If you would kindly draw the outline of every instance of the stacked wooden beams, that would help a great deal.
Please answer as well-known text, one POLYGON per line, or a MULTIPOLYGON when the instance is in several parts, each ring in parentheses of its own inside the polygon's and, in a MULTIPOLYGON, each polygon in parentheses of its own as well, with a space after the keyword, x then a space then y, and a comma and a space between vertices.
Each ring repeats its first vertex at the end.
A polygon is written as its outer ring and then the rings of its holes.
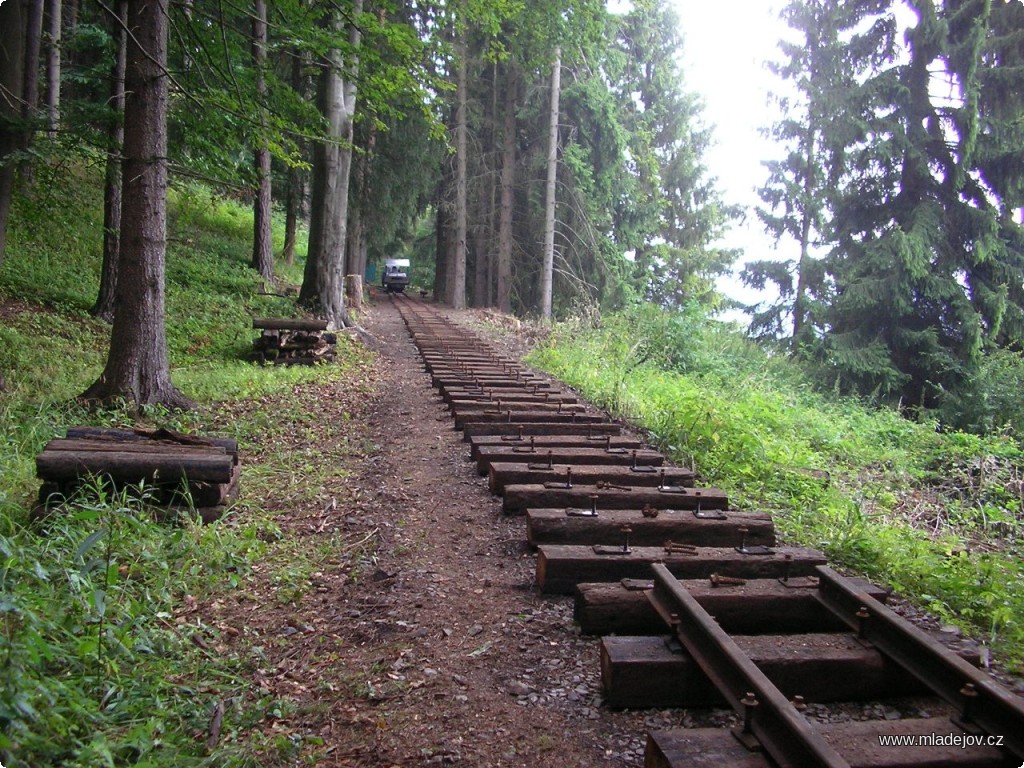
POLYGON ((277 365, 311 365, 321 362, 330 362, 334 360, 337 340, 337 334, 327 331, 327 322, 322 320, 282 319, 278 318, 253 318, 253 328, 263 332, 253 343, 253 355, 255 360, 262 364, 271 363, 277 365))
POLYGON ((198 437, 165 430, 133 431, 79 427, 68 429, 66 437, 50 440, 36 459, 37 476, 42 480, 39 497, 40 504, 46 509, 59 504, 74 496, 85 484, 98 483, 114 490, 124 489, 143 494, 148 501, 163 506, 196 508, 205 521, 218 518, 225 506, 237 497, 240 471, 237 442, 231 439, 198 437))

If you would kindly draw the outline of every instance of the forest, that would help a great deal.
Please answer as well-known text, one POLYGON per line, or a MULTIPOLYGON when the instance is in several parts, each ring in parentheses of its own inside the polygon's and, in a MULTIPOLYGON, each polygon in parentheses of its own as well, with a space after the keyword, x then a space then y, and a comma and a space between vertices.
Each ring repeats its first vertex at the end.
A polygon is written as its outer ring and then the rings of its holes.
MULTIPOLYGON (((715 283, 740 255, 716 244, 742 212, 722 199, 702 158, 713 134, 679 64, 684 27, 667 2, 644 0, 614 14, 595 1, 538 7, 514 2, 323 7, 300 2, 242 7, 197 3, 134 6, 12 1, 6 4, 0 228, 4 228, 16 179, 31 179, 33 163, 106 164, 104 269, 94 313, 112 319, 121 248, 145 224, 133 207, 142 196, 122 191, 123 163, 152 164, 174 184, 194 179, 254 203, 253 267, 266 282, 275 279, 268 223, 275 204, 288 218, 282 259, 293 261, 298 222, 309 223, 309 244, 298 300, 339 326, 345 323, 344 275, 367 275, 388 255, 412 256, 421 282, 452 307, 478 306, 550 319, 588 303, 612 310, 645 300, 671 310, 693 303, 714 311, 725 303, 715 283), (139 23, 153 26, 150 44, 132 31, 139 23), (157 16, 127 17, 150 8, 157 16)), ((765 128, 785 151, 784 159, 768 162, 758 215, 768 233, 786 244, 778 261, 749 253, 741 276, 751 287, 772 287, 778 298, 750 308, 753 335, 815 368, 823 385, 922 412, 936 411, 953 427, 984 430, 1005 421, 1010 404, 1000 401, 1003 379, 1018 370, 1022 329, 1021 132, 1022 4, 1016 0, 900 3, 878 0, 852 3, 792 2, 782 12, 791 32, 771 66, 780 81, 777 122, 765 128)), ((127 393, 140 403, 179 401, 162 372, 145 391, 127 393)), ((119 396, 129 375, 112 372, 89 397, 119 396)), ((139 347, 161 346, 161 331, 145 313, 139 347)), ((153 195, 169 182, 153 178, 153 195)))
MULTIPOLYGON (((267 371, 247 363, 244 330, 253 315, 317 316, 338 328, 360 326, 345 289, 347 275, 377 281, 384 258, 409 257, 416 289, 453 308, 490 308, 522 318, 547 340, 530 358, 612 412, 642 424, 665 449, 750 505, 778 509, 790 539, 822 548, 840 564, 920 595, 924 607, 984 638, 1016 665, 1024 655, 1021 572, 1024 282, 1024 7, 1022 0, 790 0, 781 11, 789 30, 770 66, 778 81, 775 122, 762 127, 784 153, 765 167, 758 211, 742 211, 722 196, 704 157, 715 136, 681 61, 687 26, 668 1, 534 3, 507 0, 227 3, 208 0, 2 0, 0 14, 0 661, 0 757, 5 765, 251 765, 292 748, 244 724, 278 707, 268 696, 236 716, 230 742, 206 752, 192 744, 197 724, 181 718, 194 691, 165 682, 177 664, 215 691, 231 691, 252 659, 209 660, 164 621, 184 595, 217 598, 209 573, 237 588, 261 559, 273 563, 275 579, 301 593, 314 565, 299 570, 275 511, 247 501, 243 523, 218 528, 184 525, 168 538, 122 499, 91 499, 70 519, 38 537, 30 522, 34 454, 68 424, 167 424, 186 431, 219 428, 252 441, 271 433, 269 410, 300 413, 293 386, 359 386, 371 377, 367 352, 351 345, 336 364, 307 371, 267 371), (715 320, 735 304, 719 286, 731 272, 772 297, 746 310, 749 328, 715 320), (779 246, 774 254, 742 254, 721 245, 725 232, 752 215, 779 246), (810 470, 832 472, 829 489, 807 478, 810 470)), ((246 479, 256 496, 270 494, 272 470, 256 465, 246 479)))

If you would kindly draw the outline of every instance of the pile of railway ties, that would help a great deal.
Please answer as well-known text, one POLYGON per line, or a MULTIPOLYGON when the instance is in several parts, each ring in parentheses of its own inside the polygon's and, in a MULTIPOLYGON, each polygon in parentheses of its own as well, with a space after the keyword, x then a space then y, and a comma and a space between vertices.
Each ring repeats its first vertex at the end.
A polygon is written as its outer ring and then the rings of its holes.
POLYGON ((584 633, 601 637, 601 671, 605 702, 614 707, 731 707, 737 714, 737 727, 660 730, 647 733, 646 768, 733 766, 745 768, 795 767, 1021 766, 1024 761, 1024 701, 981 670, 978 650, 968 644, 954 650, 886 607, 887 591, 833 571, 820 551, 778 544, 770 514, 732 509, 723 490, 698 486, 694 471, 673 465, 559 384, 502 355, 433 306, 398 295, 393 299, 437 388, 506 514, 525 516, 527 540, 537 551, 536 585, 543 593, 575 595, 575 617, 584 633), (804 715, 807 704, 876 701, 911 696, 927 701, 929 717, 822 723, 804 715))

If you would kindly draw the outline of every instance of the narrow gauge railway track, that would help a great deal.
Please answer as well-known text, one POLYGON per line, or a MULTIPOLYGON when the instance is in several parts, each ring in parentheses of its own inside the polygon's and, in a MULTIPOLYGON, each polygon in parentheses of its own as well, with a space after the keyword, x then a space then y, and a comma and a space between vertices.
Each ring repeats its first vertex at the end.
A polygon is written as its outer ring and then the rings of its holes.
POLYGON ((951 650, 886 607, 887 592, 831 570, 820 552, 778 544, 770 515, 733 510, 724 491, 699 487, 694 472, 673 466, 564 388, 500 354, 435 308, 402 296, 392 297, 432 378, 493 492, 502 496, 504 513, 524 515, 527 541, 537 552, 536 586, 542 593, 575 595, 575 618, 585 634, 601 635, 601 676, 607 703, 618 708, 731 706, 742 723, 734 729, 684 729, 648 732, 644 763, 649 768, 679 768, 683 766, 804 767, 1020 766, 1024 761, 1024 701, 979 670, 977 649, 951 650), (803 714, 808 703, 864 702, 912 695, 924 702, 927 717, 822 723, 803 714))

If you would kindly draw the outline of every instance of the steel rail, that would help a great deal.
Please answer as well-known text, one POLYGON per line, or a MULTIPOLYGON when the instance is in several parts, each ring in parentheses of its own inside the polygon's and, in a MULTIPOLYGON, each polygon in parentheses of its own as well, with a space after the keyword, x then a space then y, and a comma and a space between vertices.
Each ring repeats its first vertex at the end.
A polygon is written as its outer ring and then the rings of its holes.
POLYGON ((971 665, 944 646, 873 598, 853 582, 826 566, 818 566, 819 584, 817 596, 820 603, 858 633, 858 637, 869 643, 916 677, 927 687, 961 713, 956 724, 967 730, 978 729, 992 736, 1001 736, 1004 748, 1020 759, 1024 759, 1024 700, 1013 694, 985 673, 971 665))
POLYGON ((810 725, 796 708, 739 648, 733 640, 697 602, 664 565, 653 564, 654 586, 651 598, 661 611, 667 611, 674 631, 681 643, 734 709, 744 717, 743 735, 752 735, 780 768, 806 768, 813 765, 822 768, 849 768, 849 763, 810 725))

